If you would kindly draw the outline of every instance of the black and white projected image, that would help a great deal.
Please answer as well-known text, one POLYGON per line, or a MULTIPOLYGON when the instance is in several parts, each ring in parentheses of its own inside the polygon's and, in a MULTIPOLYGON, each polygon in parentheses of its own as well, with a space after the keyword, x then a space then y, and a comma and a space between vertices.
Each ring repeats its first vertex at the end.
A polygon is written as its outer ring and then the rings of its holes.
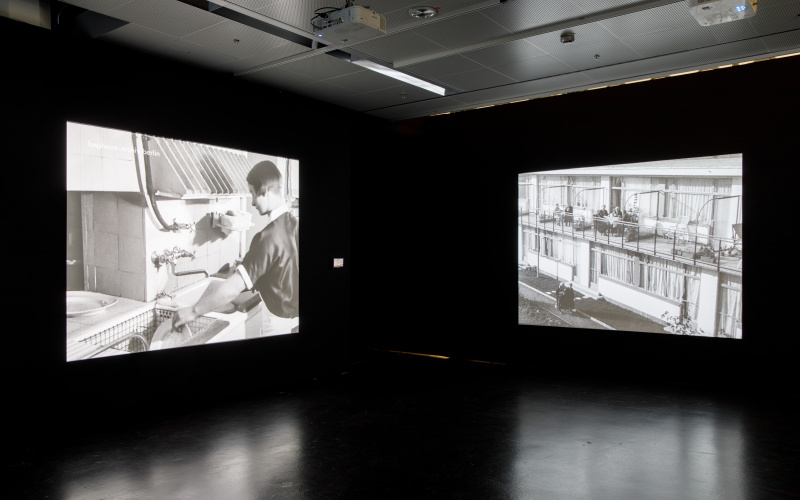
POLYGON ((70 361, 287 334, 299 331, 299 280, 298 237, 299 215, 299 164, 298 160, 133 132, 68 122, 66 126, 67 154, 66 360, 70 361))
POLYGON ((742 339, 742 154, 522 173, 519 177, 518 204, 519 324, 589 329, 603 329, 742 339))

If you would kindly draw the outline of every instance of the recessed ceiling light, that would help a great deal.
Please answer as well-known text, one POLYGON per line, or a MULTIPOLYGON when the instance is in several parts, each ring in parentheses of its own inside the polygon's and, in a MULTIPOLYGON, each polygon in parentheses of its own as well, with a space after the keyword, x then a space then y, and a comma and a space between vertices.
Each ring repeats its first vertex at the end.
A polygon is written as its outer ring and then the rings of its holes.
POLYGON ((419 19, 423 19, 433 17, 438 13, 439 7, 423 6, 413 7, 408 10, 408 14, 412 17, 419 19))

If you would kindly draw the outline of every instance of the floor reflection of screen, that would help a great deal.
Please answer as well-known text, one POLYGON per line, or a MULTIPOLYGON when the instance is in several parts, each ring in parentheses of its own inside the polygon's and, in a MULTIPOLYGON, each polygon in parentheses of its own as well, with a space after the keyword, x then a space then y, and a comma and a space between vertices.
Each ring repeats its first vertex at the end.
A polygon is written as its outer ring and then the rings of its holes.
POLYGON ((67 122, 67 276, 66 311, 67 361, 293 333, 299 330, 298 276, 299 164, 297 160, 126 131, 67 122), (175 317, 189 320, 184 327, 173 328, 175 317))
POLYGON ((519 299, 519 324, 649 332, 742 339, 742 154, 706 157, 524 173, 519 175, 518 219, 519 299))

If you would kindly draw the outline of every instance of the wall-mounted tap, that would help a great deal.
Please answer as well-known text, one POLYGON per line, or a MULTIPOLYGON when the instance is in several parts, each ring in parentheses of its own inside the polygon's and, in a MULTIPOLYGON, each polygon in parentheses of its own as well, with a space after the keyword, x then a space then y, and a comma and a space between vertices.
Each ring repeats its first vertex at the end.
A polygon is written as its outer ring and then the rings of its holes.
POLYGON ((151 260, 156 267, 158 268, 167 263, 174 265, 179 258, 189 257, 194 261, 196 254, 180 248, 176 246, 171 250, 166 249, 160 254, 154 251, 151 255, 151 260))
POLYGON ((196 228, 195 223, 179 223, 175 218, 171 227, 169 228, 174 232, 178 232, 182 230, 187 230, 190 232, 194 232, 196 228))

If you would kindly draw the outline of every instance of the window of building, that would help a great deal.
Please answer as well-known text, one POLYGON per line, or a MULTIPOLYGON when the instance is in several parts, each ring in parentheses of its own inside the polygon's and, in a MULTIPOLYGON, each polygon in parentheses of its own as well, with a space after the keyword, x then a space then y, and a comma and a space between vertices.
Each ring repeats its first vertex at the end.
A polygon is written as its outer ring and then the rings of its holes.
POLYGON ((715 218, 715 212, 718 208, 715 203, 709 203, 715 196, 720 197, 731 193, 732 178, 646 177, 630 176, 621 178, 621 185, 612 187, 612 190, 619 190, 622 208, 638 207, 641 217, 656 217, 676 220, 684 218, 688 221, 696 221, 701 224, 710 224, 715 218))
POLYGON ((684 290, 684 280, 683 265, 678 263, 671 262, 656 258, 646 258, 641 263, 641 269, 639 287, 654 294, 677 301, 682 301, 684 290))
POLYGON ((638 285, 636 277, 637 265, 637 259, 628 251, 611 247, 604 247, 599 251, 600 255, 599 261, 600 269, 600 275, 608 277, 626 284, 636 286, 638 285))
POLYGON ((717 330, 717 335, 737 338, 741 338, 742 320, 741 285, 741 277, 731 275, 723 274, 720 279, 719 304, 718 306, 719 314, 717 330))
POLYGON ((529 251, 534 252, 538 252, 539 248, 539 239, 535 233, 528 231, 523 231, 523 247, 529 251))
POLYGON ((617 248, 599 245, 591 249, 590 278, 592 282, 596 282, 598 274, 622 283, 634 286, 650 293, 681 303, 683 315, 692 320, 696 320, 700 293, 700 281, 698 271, 692 266, 678 263, 654 257, 641 255, 617 248))
POLYGON ((604 190, 600 188, 601 184, 601 180, 600 176, 576 176, 567 178, 567 181, 571 186, 570 194, 568 204, 574 207, 585 207, 591 209, 593 212, 599 210, 604 203, 604 190))
POLYGON ((682 308, 684 315, 693 321, 697 320, 700 291, 700 282, 699 271, 693 266, 685 266, 685 290, 682 302, 682 308))
POLYGON ((543 256, 572 265, 576 265, 576 245, 574 239, 569 236, 565 236, 549 233, 542 233, 538 235, 531 233, 527 233, 529 238, 527 248, 533 251, 539 251, 541 248, 541 256, 543 256))

